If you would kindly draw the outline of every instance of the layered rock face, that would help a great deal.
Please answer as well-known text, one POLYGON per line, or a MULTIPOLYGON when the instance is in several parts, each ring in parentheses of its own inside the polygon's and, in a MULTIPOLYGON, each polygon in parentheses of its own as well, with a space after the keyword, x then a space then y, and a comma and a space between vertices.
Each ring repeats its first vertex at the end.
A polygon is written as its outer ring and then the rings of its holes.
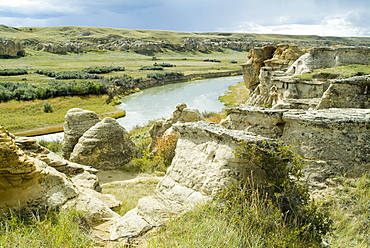
POLYGON ((353 77, 346 79, 341 79, 331 80, 331 83, 327 90, 325 91, 316 108, 316 109, 337 108, 357 108, 370 109, 370 76, 359 76, 357 77, 353 77))
POLYGON ((305 173, 311 182, 321 182, 330 175, 340 175, 344 173, 351 175, 357 175, 369 169, 370 164, 370 160, 368 156, 370 145, 370 109, 352 109, 348 108, 344 109, 334 108, 329 109, 305 111, 295 110, 279 110, 251 107, 246 108, 236 108, 228 109, 229 117, 221 124, 229 129, 245 130, 250 131, 263 136, 282 140, 286 143, 292 145, 295 151, 308 161, 308 165, 305 168, 305 173))
POLYGON ((242 65, 243 77, 246 86, 252 93, 260 82, 259 78, 261 67, 271 67, 274 71, 286 70, 297 59, 304 53, 298 46, 290 44, 280 44, 276 46, 267 46, 260 48, 256 48, 250 51, 248 57, 248 61, 242 65))
POLYGON ((78 108, 73 108, 68 111, 65 117, 64 127, 63 152, 63 156, 65 159, 69 159, 74 147, 78 142, 79 138, 89 129, 101 120, 95 112, 78 108))
POLYGON ((0 57, 4 57, 6 58, 10 57, 24 56, 25 54, 25 52, 21 44, 8 39, 3 37, 0 37, 0 57))
POLYGON ((93 188, 97 188, 98 181, 96 176, 92 174, 93 170, 81 165, 74 164, 67 161, 54 154, 46 149, 39 146, 34 139, 26 138, 16 138, 8 133, 3 127, 0 127, 0 215, 12 211, 34 211, 41 212, 47 210, 67 209, 73 206, 76 210, 83 211, 86 215, 86 221, 91 225, 100 224, 110 218, 117 218, 118 214, 114 213, 110 208, 120 204, 110 196, 104 196, 110 198, 115 203, 108 206, 100 199, 104 199, 103 195, 95 191, 92 195, 93 188), (62 167, 69 172, 69 176, 60 172, 56 168, 63 171, 62 167), (21 146, 24 150, 20 149, 21 146))
POLYGON ((176 154, 164 178, 158 185, 154 196, 145 197, 139 200, 137 207, 127 213, 122 218, 118 219, 112 229, 111 239, 134 236, 138 235, 149 229, 167 222, 171 217, 181 214, 195 206, 195 204, 210 200, 218 192, 231 186, 241 180, 247 180, 253 171, 253 179, 258 182, 262 182, 264 179, 265 172, 256 165, 246 163, 243 160, 236 158, 235 152, 240 152, 238 143, 243 142, 247 145, 259 144, 259 142, 270 140, 259 136, 255 136, 243 131, 228 130, 216 124, 205 122, 190 122, 192 123, 174 124, 173 129, 180 134, 176 150, 176 154))
POLYGON ((93 126, 84 133, 75 146, 70 156, 70 161, 91 166, 95 168, 99 168, 112 169, 123 165, 129 162, 133 157, 135 153, 135 145, 131 139, 129 134, 115 119, 107 117, 93 126))

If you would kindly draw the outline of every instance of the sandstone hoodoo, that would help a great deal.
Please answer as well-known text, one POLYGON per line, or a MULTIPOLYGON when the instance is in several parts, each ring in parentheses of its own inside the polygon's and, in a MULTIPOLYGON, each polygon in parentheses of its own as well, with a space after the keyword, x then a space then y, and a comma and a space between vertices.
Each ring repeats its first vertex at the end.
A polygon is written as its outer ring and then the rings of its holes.
POLYGON ((65 117, 64 128, 63 151, 63 156, 65 159, 69 159, 72 152, 80 137, 89 129, 101 120, 95 112, 78 108, 73 108, 68 111, 65 117))
POLYGON ((129 162, 133 157, 135 153, 135 145, 131 139, 129 134, 124 127, 120 126, 118 122, 113 118, 107 117, 93 126, 84 133, 75 146, 72 153, 71 152, 70 160, 78 163, 91 166, 95 168, 107 169, 111 169, 119 167, 129 162))

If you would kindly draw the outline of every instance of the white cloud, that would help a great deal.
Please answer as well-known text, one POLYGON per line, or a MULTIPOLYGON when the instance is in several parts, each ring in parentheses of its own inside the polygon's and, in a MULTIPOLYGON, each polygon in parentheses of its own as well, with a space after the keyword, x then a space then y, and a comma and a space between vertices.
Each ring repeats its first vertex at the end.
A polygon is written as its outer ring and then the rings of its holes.
POLYGON ((306 35, 333 36, 370 36, 370 27, 356 27, 349 21, 344 17, 326 17, 318 24, 294 24, 272 25, 267 25, 263 26, 258 24, 254 22, 246 22, 238 26, 234 31, 237 32, 253 33, 278 34, 306 35))
POLYGON ((76 14, 81 11, 78 7, 68 3, 68 2, 55 1, 47 0, 5 0, 0 0, 0 12, 2 12, 2 16, 19 15, 17 16, 26 15, 50 15, 63 14, 61 15, 70 14, 76 14))

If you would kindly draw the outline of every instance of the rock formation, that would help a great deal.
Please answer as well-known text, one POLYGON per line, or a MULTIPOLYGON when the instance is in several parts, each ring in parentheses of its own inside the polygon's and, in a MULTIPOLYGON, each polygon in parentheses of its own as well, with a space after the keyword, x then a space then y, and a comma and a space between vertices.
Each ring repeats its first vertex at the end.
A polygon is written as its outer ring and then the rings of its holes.
POLYGON ((70 156, 70 161, 91 166, 95 168, 101 168, 110 169, 119 167, 129 162, 133 157, 135 153, 135 145, 131 139, 129 134, 114 118, 107 117, 93 126, 84 133, 75 146, 70 156))
POLYGON ((221 190, 225 189, 236 183, 240 180, 247 180, 253 171, 253 179, 257 182, 263 182, 265 172, 256 165, 246 163, 241 159, 236 159, 235 152, 239 152, 239 143, 243 142, 247 145, 259 144, 260 142, 270 140, 259 136, 255 136, 243 131, 228 130, 216 124, 203 121, 180 124, 174 124, 172 129, 181 134, 177 144, 176 153, 171 165, 168 169, 166 175, 158 185, 154 196, 145 197, 139 200, 137 207, 128 212, 113 225, 111 235, 111 240, 139 235, 152 228, 167 222, 171 217, 179 215, 187 211, 199 203, 211 200, 214 195, 221 190))
MULTIPOLYGON (((164 120, 159 120, 154 122, 149 132, 152 139, 152 142, 150 146, 152 148, 154 148, 156 140, 163 136, 167 130, 169 130, 173 124, 177 123, 194 122, 204 120, 204 118, 201 113, 197 109, 187 108, 187 105, 184 103, 180 103, 176 106, 176 110, 171 114, 171 116, 164 120)), ((171 134, 171 130, 167 132, 171 134)))
POLYGON ((370 160, 368 156, 370 135, 369 131, 370 123, 370 109, 354 109, 348 108, 342 109, 336 108, 306 111, 300 110, 282 110, 251 107, 244 108, 235 108, 227 109, 229 116, 221 125, 231 129, 250 131, 263 136, 281 140, 293 147, 295 152, 302 156, 308 163, 304 170, 309 182, 313 183, 322 182, 329 176, 341 175, 345 173, 349 175, 358 175, 370 168, 370 160))
MULTIPOLYGON (((362 64, 370 64, 368 57, 370 48, 360 47, 316 48, 313 48, 292 63, 292 59, 300 54, 300 50, 293 46, 292 49, 276 49, 274 57, 261 62, 257 59, 255 64, 251 58, 243 67, 244 82, 249 86, 253 80, 253 85, 256 85, 245 105, 248 106, 265 106, 272 107, 276 109, 312 109, 335 108, 368 108, 368 88, 369 86, 367 77, 354 77, 350 79, 332 79, 318 76, 312 80, 302 80, 291 76, 307 72, 311 72, 315 69, 353 63, 362 64), (259 72, 254 71, 251 76, 251 70, 247 69, 260 64, 259 72), (286 58, 285 61, 279 58, 286 58), (291 67, 287 68, 291 63, 291 67)), ((257 57, 256 53, 253 53, 249 56, 257 57)), ((258 56, 262 60, 263 56, 258 56)))
POLYGON ((77 108, 73 108, 68 111, 65 117, 64 128, 63 151, 63 156, 65 159, 69 159, 74 147, 78 142, 79 138, 89 129, 101 120, 95 112, 81 109, 77 108))
POLYGON ((25 52, 21 44, 8 39, 3 37, 0 37, 0 57, 9 58, 13 57, 24 56, 25 54, 25 52))
POLYGON ((280 44, 276 46, 265 46, 261 48, 255 48, 250 51, 248 57, 248 61, 244 64, 242 64, 243 78, 247 88, 248 88, 252 93, 260 82, 259 78, 261 67, 270 67, 276 71, 285 70, 297 59, 301 56, 304 52, 295 45, 289 44, 280 44))
MULTIPOLYGON (((79 180, 80 184, 76 185, 71 177, 73 177, 77 177, 81 174, 90 174, 91 181, 98 180, 89 171, 88 167, 70 163, 66 161, 44 148, 37 145, 36 140, 27 138, 17 138, 8 133, 4 127, 0 127, 0 214, 8 213, 8 211, 34 211, 38 212, 62 209, 73 207, 77 210, 82 211, 86 214, 86 221, 91 225, 96 225, 105 221, 110 218, 117 218, 118 214, 115 213, 109 208, 118 203, 107 205, 102 201, 103 197, 99 198, 95 195, 102 195, 95 191, 94 195, 88 192, 92 189, 85 188, 86 184, 79 180), (62 167, 67 167, 70 174, 71 178, 55 169, 62 167), (47 162, 57 167, 49 166, 47 162), (26 150, 19 149, 19 146, 26 150)), ((88 184, 88 187, 93 188, 97 187, 98 182, 88 184)), ((111 196, 106 196, 111 199, 114 200, 111 196)))

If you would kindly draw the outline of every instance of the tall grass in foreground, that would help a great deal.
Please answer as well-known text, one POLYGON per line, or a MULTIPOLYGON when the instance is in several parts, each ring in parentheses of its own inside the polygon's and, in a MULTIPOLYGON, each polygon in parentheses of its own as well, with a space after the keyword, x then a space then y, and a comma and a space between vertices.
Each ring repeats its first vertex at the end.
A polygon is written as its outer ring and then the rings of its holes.
POLYGON ((330 193, 325 195, 320 201, 329 210, 333 223, 333 232, 327 237, 331 247, 354 247, 361 248, 370 247, 370 172, 367 172, 359 178, 339 178, 339 185, 332 189, 330 193))
POLYGON ((65 212, 51 212, 45 215, 39 215, 25 216, 14 214, 8 217, 2 217, 0 224, 0 247, 14 247, 18 248, 41 247, 76 248, 81 247, 93 247, 95 243, 90 233, 82 229, 83 217, 81 214, 72 210, 65 212))

